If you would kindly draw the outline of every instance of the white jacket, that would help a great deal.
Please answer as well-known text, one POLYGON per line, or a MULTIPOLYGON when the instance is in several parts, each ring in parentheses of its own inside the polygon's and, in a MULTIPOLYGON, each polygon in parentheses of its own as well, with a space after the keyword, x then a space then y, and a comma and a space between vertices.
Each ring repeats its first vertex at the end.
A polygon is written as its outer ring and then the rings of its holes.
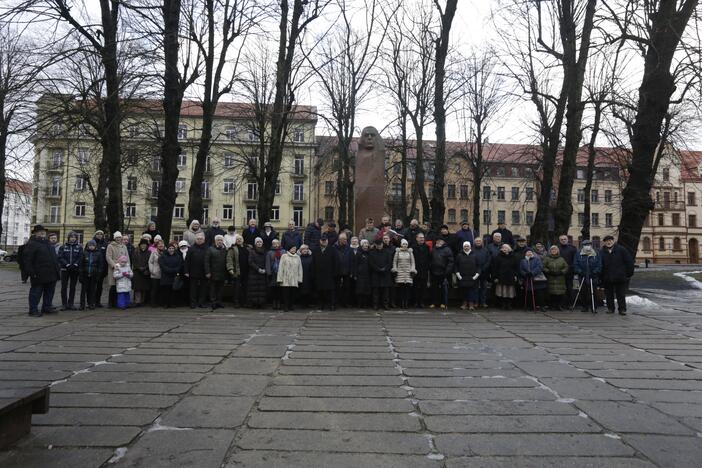
POLYGON ((285 287, 298 287, 303 281, 303 270, 301 260, 297 254, 292 254, 287 252, 281 256, 277 276, 277 281, 280 286, 285 287))
POLYGON ((116 282, 116 289, 117 293, 130 292, 132 288, 131 287, 131 280, 133 273, 131 268, 128 264, 125 266, 116 266, 114 270, 113 276, 116 282), (124 276, 124 273, 127 273, 127 276, 124 276))
POLYGON ((161 254, 157 251, 152 252, 148 262, 150 275, 151 279, 161 279, 161 271, 159 261, 160 255, 161 254))

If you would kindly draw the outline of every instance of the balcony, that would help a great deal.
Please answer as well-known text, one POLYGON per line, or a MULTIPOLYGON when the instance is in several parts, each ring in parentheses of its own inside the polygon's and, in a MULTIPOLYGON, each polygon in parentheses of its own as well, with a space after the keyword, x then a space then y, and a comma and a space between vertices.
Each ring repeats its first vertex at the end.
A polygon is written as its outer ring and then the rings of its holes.
POLYGON ((258 194, 245 194, 244 197, 244 201, 247 202, 257 202, 258 200, 258 194))
POLYGON ((304 196, 295 196, 291 198, 291 203, 294 204, 302 204, 306 202, 306 200, 304 196))
POLYGON ((46 197, 47 198, 55 199, 61 197, 61 190, 47 190, 46 197))
POLYGON ((48 168, 47 167, 48 172, 63 172, 63 163, 61 162, 53 162, 49 163, 48 168))
POLYGON ((654 210, 659 211, 685 211, 685 203, 680 201, 676 202, 672 201, 663 201, 661 202, 656 202, 654 210))

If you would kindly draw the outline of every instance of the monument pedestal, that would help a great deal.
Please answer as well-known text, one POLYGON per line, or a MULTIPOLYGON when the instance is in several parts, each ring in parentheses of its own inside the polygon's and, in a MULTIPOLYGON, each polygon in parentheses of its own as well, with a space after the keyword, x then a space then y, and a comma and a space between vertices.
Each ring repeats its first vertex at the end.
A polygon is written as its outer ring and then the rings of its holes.
POLYGON ((385 212, 385 153, 384 142, 375 127, 367 127, 362 130, 356 160, 354 187, 355 207, 355 221, 354 232, 358 232, 365 224, 365 219, 371 217, 378 223, 385 212))

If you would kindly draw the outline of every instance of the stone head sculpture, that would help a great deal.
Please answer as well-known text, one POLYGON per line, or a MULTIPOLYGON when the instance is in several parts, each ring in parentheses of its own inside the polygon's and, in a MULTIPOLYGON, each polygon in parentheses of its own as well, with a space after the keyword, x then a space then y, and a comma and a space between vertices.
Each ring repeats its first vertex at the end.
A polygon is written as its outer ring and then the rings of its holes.
POLYGON ((368 126, 364 128, 361 133, 361 138, 360 145, 362 149, 371 150, 371 151, 379 147, 378 142, 379 134, 376 128, 368 126))

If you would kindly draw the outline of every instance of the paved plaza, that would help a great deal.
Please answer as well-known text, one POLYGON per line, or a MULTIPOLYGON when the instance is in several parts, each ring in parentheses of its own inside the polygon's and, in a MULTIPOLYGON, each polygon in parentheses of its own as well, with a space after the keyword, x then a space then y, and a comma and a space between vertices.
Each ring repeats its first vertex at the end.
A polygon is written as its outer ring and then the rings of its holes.
POLYGON ((641 288, 658 305, 632 305, 628 316, 571 312, 536 314, 527 312, 395 311, 378 313, 360 310, 275 312, 224 309, 215 313, 191 309, 65 312, 36 319, 26 316, 26 285, 19 284, 16 272, 0 271, 0 388, 51 383, 51 410, 45 415, 34 415, 32 433, 11 451, 0 452, 1 467, 268 467, 400 468, 423 467, 698 467, 702 465, 702 292, 650 281, 641 288))

